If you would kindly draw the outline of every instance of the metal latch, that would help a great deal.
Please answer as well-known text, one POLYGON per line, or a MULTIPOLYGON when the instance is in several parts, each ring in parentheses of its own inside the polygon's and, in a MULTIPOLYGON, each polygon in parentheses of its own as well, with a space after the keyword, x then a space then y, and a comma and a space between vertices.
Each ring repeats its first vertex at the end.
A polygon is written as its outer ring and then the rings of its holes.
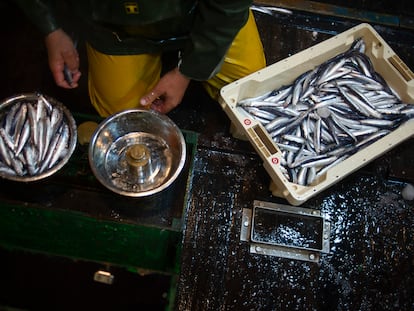
POLYGON ((114 276, 109 272, 107 271, 99 270, 94 273, 94 281, 110 285, 112 284, 114 280, 114 276))
POLYGON ((330 249, 330 222, 323 216, 319 210, 254 200, 253 209, 244 208, 240 240, 249 242, 251 253, 267 255, 314 262, 319 262, 321 253, 329 253, 330 249))

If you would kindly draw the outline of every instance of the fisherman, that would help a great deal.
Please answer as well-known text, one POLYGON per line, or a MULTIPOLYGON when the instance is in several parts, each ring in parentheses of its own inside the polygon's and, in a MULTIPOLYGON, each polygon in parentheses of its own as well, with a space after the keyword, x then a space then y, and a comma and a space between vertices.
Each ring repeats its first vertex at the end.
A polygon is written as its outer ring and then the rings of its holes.
MULTIPOLYGON (((88 62, 88 84, 89 96, 92 104, 101 116, 107 116, 125 109, 141 107, 151 108, 162 113, 167 113, 179 105, 191 80, 200 81, 208 93, 214 100, 218 99, 219 90, 225 85, 265 67, 265 58, 262 45, 253 14, 250 10, 251 1, 245 0, 224 1, 212 0, 199 1, 195 0, 175 0, 128 2, 112 0, 86 0, 84 1, 65 1, 68 11, 65 15, 75 18, 85 39, 88 62), (171 51, 178 51, 177 65, 161 76, 162 68, 162 54, 171 51)), ((44 34, 50 68, 57 86, 68 89, 76 88, 81 75, 79 68, 79 57, 74 40, 64 28, 63 22, 56 13, 55 5, 60 1, 44 0, 29 1, 17 0, 18 4, 44 34)))

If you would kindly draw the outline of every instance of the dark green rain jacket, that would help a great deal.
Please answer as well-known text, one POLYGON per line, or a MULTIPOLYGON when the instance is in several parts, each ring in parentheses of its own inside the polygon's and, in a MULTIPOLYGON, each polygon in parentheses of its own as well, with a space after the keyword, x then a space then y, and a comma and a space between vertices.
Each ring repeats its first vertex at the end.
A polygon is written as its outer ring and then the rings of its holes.
MULTIPOLYGON (((181 58, 179 67, 182 74, 194 80, 207 80, 213 76, 219 71, 225 55, 235 36, 248 19, 248 11, 252 1, 242 0, 153 0, 127 1, 105 0, 66 0, 64 5, 69 9, 65 13, 66 19, 69 15, 77 25, 81 25, 82 34, 89 43, 100 52, 117 55, 148 53, 155 53, 171 50, 180 50, 181 58)), ((59 0, 16 0, 19 5, 30 19, 34 22, 45 35, 59 28, 64 28, 62 22, 54 11, 59 0)))

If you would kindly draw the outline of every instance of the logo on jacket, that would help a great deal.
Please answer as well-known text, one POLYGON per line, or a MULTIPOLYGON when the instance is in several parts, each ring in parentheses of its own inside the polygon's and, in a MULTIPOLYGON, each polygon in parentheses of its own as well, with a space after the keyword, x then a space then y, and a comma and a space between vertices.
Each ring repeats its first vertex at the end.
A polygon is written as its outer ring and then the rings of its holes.
POLYGON ((126 14, 138 14, 138 4, 135 2, 127 2, 123 4, 125 8, 126 14))

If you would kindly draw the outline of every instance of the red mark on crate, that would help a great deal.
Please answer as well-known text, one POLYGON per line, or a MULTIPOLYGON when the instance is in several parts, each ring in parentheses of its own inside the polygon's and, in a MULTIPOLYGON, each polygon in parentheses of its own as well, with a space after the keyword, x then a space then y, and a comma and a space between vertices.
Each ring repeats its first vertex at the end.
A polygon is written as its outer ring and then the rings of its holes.
POLYGON ((274 156, 271 160, 273 164, 277 165, 278 163, 279 165, 279 158, 275 157, 274 156))
POLYGON ((247 118, 245 119, 244 120, 244 124, 248 126, 249 125, 251 125, 251 120, 247 118))

